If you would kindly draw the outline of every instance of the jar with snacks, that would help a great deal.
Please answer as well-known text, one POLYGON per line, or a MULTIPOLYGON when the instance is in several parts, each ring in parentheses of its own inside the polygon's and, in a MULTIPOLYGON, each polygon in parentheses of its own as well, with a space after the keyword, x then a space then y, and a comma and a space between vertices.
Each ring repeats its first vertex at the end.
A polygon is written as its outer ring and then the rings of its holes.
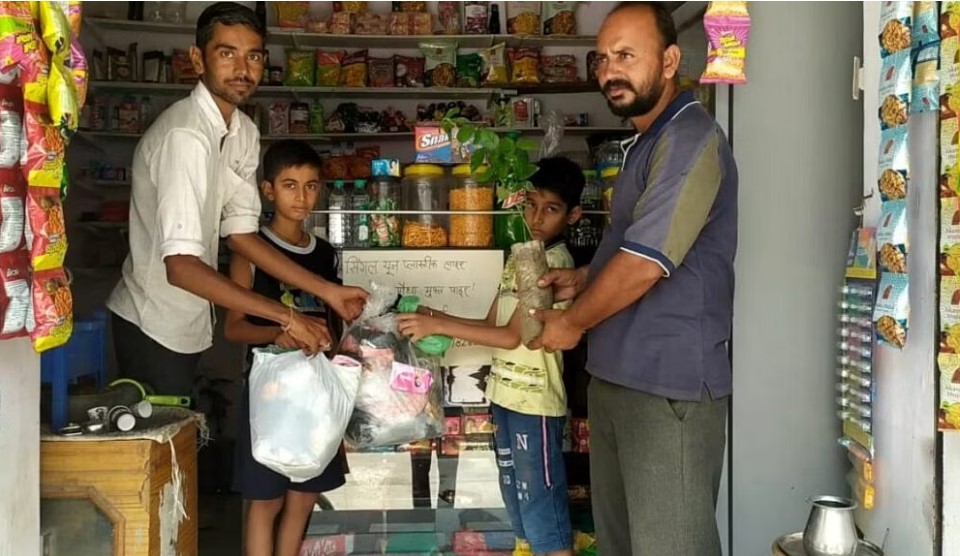
MULTIPOLYGON (((487 172, 487 167, 482 166, 473 174, 468 164, 455 166, 452 172, 455 182, 450 191, 449 203, 451 211, 492 211, 494 206, 494 188, 492 184, 479 182, 477 177, 487 172)), ((476 215, 451 215, 450 222, 449 242, 451 247, 464 247, 487 248, 493 245, 493 214, 476 215)))
POLYGON ((616 166, 608 166, 602 170, 601 174, 602 182, 602 209, 608 213, 607 218, 607 222, 609 223, 614 189, 620 172, 620 168, 616 166))
POLYGON ((413 164, 406 168, 402 184, 405 210, 421 212, 419 214, 407 216, 404 223, 402 243, 404 247, 447 247, 447 217, 431 213, 447 210, 446 185, 442 166, 426 164, 413 164))

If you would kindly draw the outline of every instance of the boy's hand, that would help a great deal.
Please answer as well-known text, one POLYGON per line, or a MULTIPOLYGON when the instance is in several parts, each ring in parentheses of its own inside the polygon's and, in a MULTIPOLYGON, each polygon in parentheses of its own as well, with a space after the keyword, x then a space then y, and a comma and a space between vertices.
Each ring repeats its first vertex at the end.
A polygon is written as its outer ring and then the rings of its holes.
POLYGON ((312 355, 330 348, 332 344, 332 339, 325 323, 322 319, 318 319, 305 316, 293 311, 291 319, 286 327, 285 334, 295 341, 298 347, 304 350, 308 355, 312 355))
POLYGON ((534 350, 542 348, 549 353, 572 349, 577 346, 582 338, 584 332, 571 325, 566 317, 566 312, 557 310, 531 310, 530 315, 544 323, 544 328, 540 337, 533 340, 529 345, 529 349, 534 350))
POLYGON ((572 300, 586 288, 588 267, 583 267, 579 269, 557 269, 551 270, 542 276, 538 282, 540 288, 553 288, 555 302, 572 300))
POLYGON ((412 314, 401 314, 396 316, 398 329, 401 334, 408 337, 415 342, 427 336, 438 333, 441 327, 441 323, 437 318, 414 313, 412 314))
POLYGON ((366 291, 361 288, 356 287, 333 285, 328 294, 322 297, 325 302, 342 318, 347 322, 351 322, 359 316, 369 295, 366 291))
POLYGON ((285 349, 291 350, 296 349, 300 349, 300 344, 292 337, 287 333, 281 332, 274 341, 274 345, 280 348, 285 349))

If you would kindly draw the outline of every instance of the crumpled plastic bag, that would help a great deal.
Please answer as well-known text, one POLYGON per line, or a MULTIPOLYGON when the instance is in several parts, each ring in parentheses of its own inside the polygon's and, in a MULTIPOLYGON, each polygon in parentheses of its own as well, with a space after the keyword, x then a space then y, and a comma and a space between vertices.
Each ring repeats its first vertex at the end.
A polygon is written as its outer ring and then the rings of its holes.
POLYGON ((346 331, 337 352, 361 361, 363 369, 356 406, 346 432, 346 441, 359 449, 393 446, 442 436, 444 431, 440 358, 418 350, 410 340, 398 332, 394 307, 398 297, 396 288, 373 284, 370 289, 371 294, 363 313, 346 331))
POLYGON ((359 362, 344 356, 337 356, 331 361, 321 354, 309 357, 301 351, 281 351, 276 348, 255 349, 249 382, 251 442, 254 459, 265 466, 297 483, 307 481, 321 475, 339 451, 346 427, 353 411, 359 385, 361 368, 359 362))

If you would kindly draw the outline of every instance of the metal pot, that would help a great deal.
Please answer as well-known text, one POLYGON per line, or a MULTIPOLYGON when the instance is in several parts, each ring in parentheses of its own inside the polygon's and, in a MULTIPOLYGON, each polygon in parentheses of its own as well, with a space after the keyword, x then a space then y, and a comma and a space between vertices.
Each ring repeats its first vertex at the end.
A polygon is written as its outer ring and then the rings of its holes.
POLYGON ((803 540, 804 549, 809 556, 855 556, 858 549, 858 540, 853 511, 858 507, 855 501, 844 498, 829 496, 819 496, 807 500, 812 506, 804 533, 803 540))

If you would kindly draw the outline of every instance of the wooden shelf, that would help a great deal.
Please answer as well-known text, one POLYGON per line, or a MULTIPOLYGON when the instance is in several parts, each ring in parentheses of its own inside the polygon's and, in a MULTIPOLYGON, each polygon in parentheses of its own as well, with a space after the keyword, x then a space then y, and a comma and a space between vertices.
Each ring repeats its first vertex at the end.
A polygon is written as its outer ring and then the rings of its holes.
MULTIPOLYGON (((354 141, 375 140, 408 139, 414 137, 412 131, 402 132, 344 133, 296 134, 270 135, 261 135, 261 142, 272 142, 290 139, 297 139, 312 142, 354 141)), ((567 135, 586 135, 596 133, 634 133, 633 127, 609 127, 591 126, 589 127, 566 127, 563 132, 567 135)), ((100 138, 138 140, 143 135, 138 133, 127 133, 108 131, 81 131, 77 133, 79 137, 90 139, 100 138)), ((544 134, 544 128, 491 128, 496 132, 501 133, 509 131, 516 131, 522 134, 544 134)), ((97 186, 110 186, 128 184, 128 182, 116 182, 108 180, 96 181, 97 186)))
MULTIPOLYGON (((455 42, 463 49, 483 48, 502 43, 513 46, 566 47, 594 47, 596 43, 596 36, 545 36, 497 35, 485 34, 477 35, 340 35, 308 32, 290 28, 269 27, 266 44, 290 47, 348 48, 393 49, 417 49, 422 41, 446 40, 455 42)), ((192 44, 196 28, 194 23, 176 24, 157 22, 133 21, 96 17, 86 17, 84 23, 98 30, 137 33, 157 33, 187 36, 192 44)))
MULTIPOLYGON (((264 85, 257 88, 254 97, 275 97, 279 96, 308 97, 312 98, 317 96, 351 98, 396 98, 411 97, 415 99, 485 99, 496 96, 517 94, 515 89, 492 88, 445 88, 441 87, 425 88, 383 87, 296 87, 269 85, 264 85)), ((187 93, 193 89, 195 85, 185 84, 126 82, 114 81, 90 81, 89 86, 90 91, 138 93, 187 93)))

